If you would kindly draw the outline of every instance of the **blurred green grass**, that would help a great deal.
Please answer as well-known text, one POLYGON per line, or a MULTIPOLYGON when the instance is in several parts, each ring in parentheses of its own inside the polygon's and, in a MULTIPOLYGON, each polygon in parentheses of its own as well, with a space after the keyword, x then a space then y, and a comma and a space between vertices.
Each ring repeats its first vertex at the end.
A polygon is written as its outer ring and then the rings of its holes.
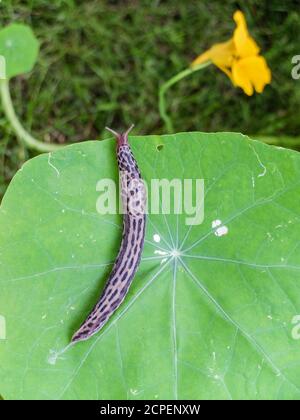
MULTIPOLYGON (((187 2, 168 0, 127 0, 88 0, 84 1, 66 0, 7 0, 0 4, 0 18, 2 27, 14 21, 27 23, 32 26, 41 43, 39 62, 31 74, 12 80, 11 87, 16 109, 25 126, 39 138, 48 141, 62 143, 107 137, 103 130, 106 125, 119 129, 129 126, 133 121, 136 125, 135 132, 140 134, 163 133, 164 129, 158 113, 157 99, 158 85, 187 66, 192 59, 216 42, 226 40, 231 36, 234 25, 232 18, 233 12, 239 8, 245 12, 251 33, 259 43, 273 73, 273 83, 263 94, 248 98, 240 90, 233 88, 227 77, 213 67, 195 74, 173 88, 169 96, 170 111, 173 117, 176 131, 237 131, 245 133, 261 133, 265 135, 300 135, 300 82, 291 78, 291 58, 300 53, 300 17, 299 0, 243 1, 191 0, 187 2)), ((1 112, 0 117, 0 197, 17 168, 30 156, 18 143, 1 112)))

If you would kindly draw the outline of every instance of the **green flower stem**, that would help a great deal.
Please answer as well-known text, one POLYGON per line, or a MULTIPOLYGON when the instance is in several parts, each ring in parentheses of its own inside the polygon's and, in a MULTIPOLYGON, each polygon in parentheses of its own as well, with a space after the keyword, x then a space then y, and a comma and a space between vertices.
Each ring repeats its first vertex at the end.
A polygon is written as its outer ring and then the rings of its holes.
POLYGON ((63 146, 51 144, 44 143, 36 139, 29 133, 25 129, 22 125, 17 116, 14 109, 10 93, 9 86, 9 82, 6 80, 0 80, 0 94, 4 111, 6 116, 19 139, 22 140, 27 147, 38 151, 39 152, 50 152, 54 151, 58 149, 63 146))
POLYGON ((212 61, 208 61, 198 66, 188 68, 182 71, 170 79, 161 86, 159 90, 159 109, 160 115, 164 122, 166 126, 168 132, 170 133, 174 132, 173 125, 172 121, 167 112, 166 105, 166 94, 169 89, 183 79, 198 71, 203 69, 210 65, 212 61))

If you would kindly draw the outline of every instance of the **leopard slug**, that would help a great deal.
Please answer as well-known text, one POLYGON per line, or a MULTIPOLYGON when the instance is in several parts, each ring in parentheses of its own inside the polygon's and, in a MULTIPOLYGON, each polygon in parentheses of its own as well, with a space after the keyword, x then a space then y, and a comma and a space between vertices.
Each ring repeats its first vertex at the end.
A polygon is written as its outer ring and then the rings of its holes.
POLYGON ((107 129, 116 136, 117 144, 117 158, 120 177, 120 183, 123 213, 123 231, 121 244, 119 252, 108 279, 105 287, 98 302, 87 318, 72 338, 72 343, 86 340, 98 332, 107 322, 111 316, 121 304, 125 298, 139 266, 145 238, 146 214, 146 193, 145 186, 141 178, 141 174, 128 142, 128 135, 132 127, 126 133, 120 134, 110 129, 107 129))

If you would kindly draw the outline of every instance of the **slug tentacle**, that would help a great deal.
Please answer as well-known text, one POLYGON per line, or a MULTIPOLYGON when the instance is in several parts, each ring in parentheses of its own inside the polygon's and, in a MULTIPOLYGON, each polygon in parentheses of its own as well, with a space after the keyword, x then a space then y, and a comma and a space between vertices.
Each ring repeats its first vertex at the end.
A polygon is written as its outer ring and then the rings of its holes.
POLYGON ((76 342, 86 340, 99 331, 106 323, 110 317, 122 303, 125 298, 140 263, 142 251, 144 246, 146 219, 145 211, 146 207, 146 192, 137 163, 130 148, 128 141, 128 135, 133 126, 122 135, 110 129, 108 130, 116 136, 117 142, 117 157, 121 183, 121 191, 123 210, 124 215, 123 220, 123 231, 122 240, 119 252, 105 287, 98 302, 87 318, 72 338, 72 343, 76 342))

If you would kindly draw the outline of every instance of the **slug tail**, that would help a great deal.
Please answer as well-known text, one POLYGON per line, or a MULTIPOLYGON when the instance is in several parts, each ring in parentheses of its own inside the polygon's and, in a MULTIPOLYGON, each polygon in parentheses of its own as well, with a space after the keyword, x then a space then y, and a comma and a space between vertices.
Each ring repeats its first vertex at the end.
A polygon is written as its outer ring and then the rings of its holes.
POLYGON ((74 335, 71 340, 71 343, 74 344, 81 341, 85 341, 89 339, 91 335, 86 335, 79 330, 80 331, 77 331, 74 335))
POLYGON ((98 329, 93 330, 89 330, 85 324, 83 324, 79 329, 73 336, 71 339, 71 344, 79 343, 81 341, 85 341, 92 337, 92 336, 98 332, 100 328, 98 329))

